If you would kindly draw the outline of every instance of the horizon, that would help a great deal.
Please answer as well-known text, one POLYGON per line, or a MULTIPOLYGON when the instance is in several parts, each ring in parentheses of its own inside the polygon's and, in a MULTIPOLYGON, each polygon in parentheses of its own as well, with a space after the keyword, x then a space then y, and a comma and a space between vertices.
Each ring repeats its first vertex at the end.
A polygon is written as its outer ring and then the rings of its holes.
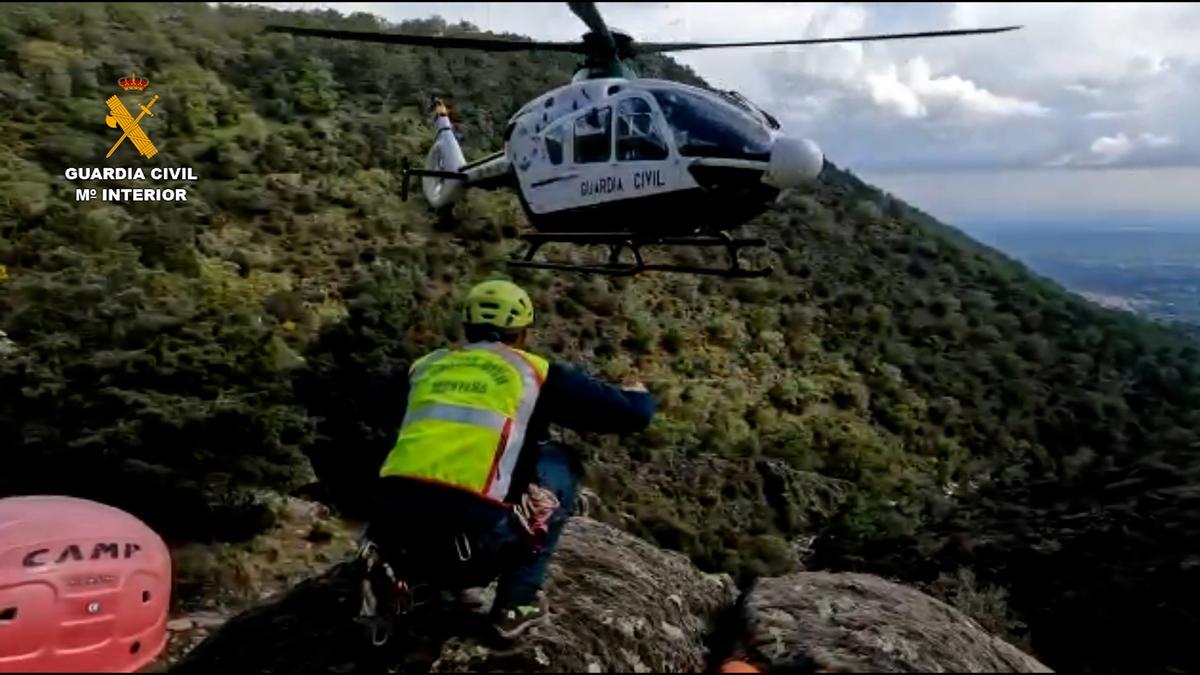
POLYGON ((928 213, 944 223, 963 229, 1014 226, 1053 226, 1073 229, 1083 227, 1105 228, 1143 225, 1200 232, 1200 192, 1190 188, 1200 185, 1200 169, 1136 169, 1099 170, 1088 172, 1051 169, 1021 171, 1013 170, 983 170, 954 172, 854 172, 865 181, 928 213), (1131 200, 1130 191, 1136 191, 1141 203, 1131 200), (994 208, 994 204, 1004 204, 1006 208, 994 208))

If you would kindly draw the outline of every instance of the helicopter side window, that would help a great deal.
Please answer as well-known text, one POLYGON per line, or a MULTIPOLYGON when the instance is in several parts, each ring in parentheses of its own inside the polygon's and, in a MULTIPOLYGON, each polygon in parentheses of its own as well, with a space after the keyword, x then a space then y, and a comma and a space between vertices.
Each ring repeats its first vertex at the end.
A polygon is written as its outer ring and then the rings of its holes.
POLYGON ((604 107, 590 110, 575 121, 574 132, 574 159, 576 163, 589 163, 608 162, 611 156, 611 122, 612 112, 610 107, 604 107))
POLYGON ((546 148, 547 155, 552 165, 559 165, 563 163, 564 137, 565 134, 563 125, 557 125, 545 133, 544 139, 546 148))
POLYGON ((659 160, 666 159, 668 155, 667 147, 655 124, 653 113, 649 103, 641 98, 629 98, 619 102, 617 117, 616 153, 619 161, 659 160))

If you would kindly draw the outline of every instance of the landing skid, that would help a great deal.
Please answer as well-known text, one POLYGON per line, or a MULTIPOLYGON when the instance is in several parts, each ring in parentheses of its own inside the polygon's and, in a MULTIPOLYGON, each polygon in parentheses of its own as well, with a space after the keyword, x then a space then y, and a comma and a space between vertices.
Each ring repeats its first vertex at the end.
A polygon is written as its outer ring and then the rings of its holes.
POLYGON ((739 249, 750 247, 763 247, 767 243, 762 239, 734 239, 724 233, 713 236, 687 237, 650 237, 628 233, 529 233, 519 237, 530 245, 520 260, 508 260, 509 267, 565 271, 616 276, 631 276, 644 272, 656 271, 718 276, 729 278, 757 278, 769 276, 773 268, 747 269, 742 267, 738 258, 739 249), (721 268, 645 263, 640 250, 642 246, 667 246, 724 247, 728 253, 729 267, 721 268), (542 246, 553 242, 560 243, 609 246, 608 262, 603 265, 580 265, 558 262, 538 262, 533 259, 542 246), (621 255, 628 248, 635 262, 620 262, 621 255))

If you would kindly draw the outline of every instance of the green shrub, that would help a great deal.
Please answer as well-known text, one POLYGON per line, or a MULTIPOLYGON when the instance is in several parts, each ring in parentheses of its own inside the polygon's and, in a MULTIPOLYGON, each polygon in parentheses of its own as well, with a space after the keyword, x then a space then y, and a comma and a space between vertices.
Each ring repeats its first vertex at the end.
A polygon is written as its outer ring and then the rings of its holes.
POLYGON ((272 337, 250 305, 217 304, 205 279, 173 279, 171 293, 160 294, 162 276, 139 266, 135 249, 123 245, 96 257, 58 251, 55 270, 23 274, 9 284, 4 300, 4 329, 20 348, 16 356, 0 360, 0 387, 10 393, 0 405, 0 435, 7 468, 0 478, 0 493, 54 492, 87 496, 129 509, 170 538, 244 537, 251 507, 239 496, 254 488, 289 489, 304 481, 309 468, 298 450, 312 432, 309 417, 291 402, 291 387, 262 348, 272 337))

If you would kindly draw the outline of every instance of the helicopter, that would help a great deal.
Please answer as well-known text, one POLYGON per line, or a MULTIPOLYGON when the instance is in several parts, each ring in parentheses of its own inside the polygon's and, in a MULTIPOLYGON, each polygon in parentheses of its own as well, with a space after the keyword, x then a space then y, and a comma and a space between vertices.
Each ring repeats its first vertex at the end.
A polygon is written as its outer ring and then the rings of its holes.
POLYGON ((705 49, 839 43, 997 33, 1021 28, 1013 26, 770 41, 715 43, 638 43, 628 33, 608 27, 594 2, 568 2, 569 8, 590 30, 576 43, 365 32, 273 25, 266 30, 296 35, 403 45, 505 52, 548 51, 579 54, 584 58, 570 82, 530 100, 511 116, 503 136, 505 148, 471 162, 465 161, 447 105, 435 99, 433 143, 420 169, 403 160, 401 198, 407 200, 411 177, 420 178, 424 198, 434 210, 446 210, 470 189, 515 189, 533 231, 518 235, 528 246, 523 254, 507 262, 512 267, 627 276, 654 270, 740 278, 768 276, 772 268, 747 269, 739 263, 739 250, 766 246, 762 238, 734 238, 728 233, 768 209, 782 192, 818 178, 824 166, 824 155, 815 141, 786 134, 777 119, 736 92, 712 90, 668 80, 640 78, 627 62, 636 55, 705 49), (644 246, 723 248, 729 257, 726 267, 650 263, 641 255, 644 246), (607 262, 592 264, 534 260, 544 244, 553 243, 607 246, 607 262), (633 262, 621 261, 627 249, 633 262))

